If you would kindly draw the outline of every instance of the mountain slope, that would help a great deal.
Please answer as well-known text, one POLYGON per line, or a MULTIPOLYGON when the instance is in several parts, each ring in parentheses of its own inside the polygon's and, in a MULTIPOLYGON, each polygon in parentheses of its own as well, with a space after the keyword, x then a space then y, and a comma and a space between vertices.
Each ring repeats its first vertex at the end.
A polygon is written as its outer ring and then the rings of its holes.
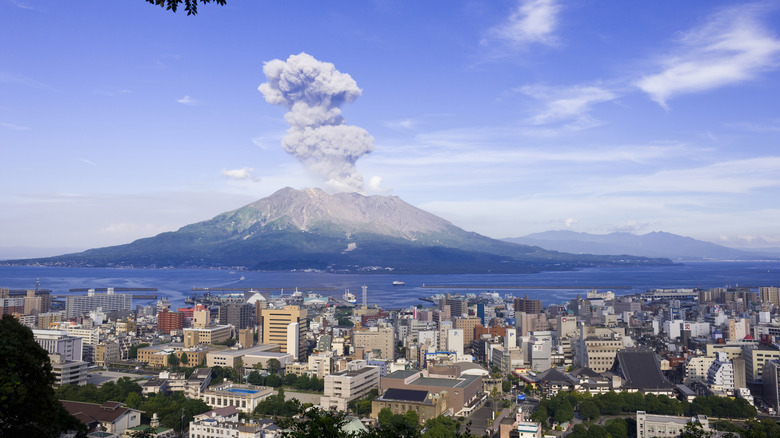
POLYGON ((123 245, 89 250, 79 253, 41 259, 12 261, 12 263, 82 266, 230 267, 263 270, 317 269, 338 272, 386 271, 439 273, 478 272, 502 273, 568 269, 583 267, 646 264, 670 264, 670 260, 627 257, 575 255, 545 250, 537 247, 504 242, 462 230, 447 221, 404 202, 399 197, 365 196, 354 193, 330 195, 319 189, 297 190, 285 187, 268 197, 205 221, 185 226, 177 231, 164 233, 123 245))
POLYGON ((629 254, 647 257, 662 257, 677 260, 752 260, 767 258, 768 254, 762 254, 729 248, 712 243, 664 232, 653 232, 642 235, 636 235, 628 233, 614 233, 601 235, 561 230, 530 234, 524 237, 501 239, 513 243, 539 246, 546 249, 576 253, 601 254, 629 254))

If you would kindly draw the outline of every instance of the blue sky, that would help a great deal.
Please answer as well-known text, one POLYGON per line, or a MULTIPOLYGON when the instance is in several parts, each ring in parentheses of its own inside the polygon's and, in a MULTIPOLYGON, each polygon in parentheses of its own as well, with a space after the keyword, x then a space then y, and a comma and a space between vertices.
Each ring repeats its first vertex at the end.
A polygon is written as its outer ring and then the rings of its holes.
POLYGON ((325 187, 325 182, 280 146, 288 128, 285 107, 268 103, 257 87, 266 81, 263 63, 305 53, 351 77, 362 93, 340 107, 345 123, 365 130, 374 139, 373 150, 355 161, 367 194, 394 195, 466 229, 500 239, 559 228, 593 233, 666 231, 731 246, 780 246, 780 11, 774 2, 739 2, 463 1, 386 1, 280 2, 228 0, 227 6, 203 5, 197 17, 171 13, 140 0, 115 2, 0 0, 0 163, 0 247, 85 248, 125 243, 206 219, 264 197, 283 187, 325 187))

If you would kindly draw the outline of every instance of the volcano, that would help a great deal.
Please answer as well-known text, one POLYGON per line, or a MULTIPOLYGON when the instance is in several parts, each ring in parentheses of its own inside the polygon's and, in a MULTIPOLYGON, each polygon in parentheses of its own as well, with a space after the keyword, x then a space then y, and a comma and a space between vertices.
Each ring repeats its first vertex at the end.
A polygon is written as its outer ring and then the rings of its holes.
POLYGON ((122 245, 87 250, 83 252, 39 259, 17 260, 5 263, 61 266, 214 268, 280 271, 285 270, 314 270, 332 272, 456 273, 521 273, 594 267, 673 264, 669 259, 626 256, 571 254, 502 241, 466 231, 439 217, 413 206, 394 196, 364 196, 357 193, 330 194, 315 188, 300 190, 285 187, 270 196, 208 220, 122 245))

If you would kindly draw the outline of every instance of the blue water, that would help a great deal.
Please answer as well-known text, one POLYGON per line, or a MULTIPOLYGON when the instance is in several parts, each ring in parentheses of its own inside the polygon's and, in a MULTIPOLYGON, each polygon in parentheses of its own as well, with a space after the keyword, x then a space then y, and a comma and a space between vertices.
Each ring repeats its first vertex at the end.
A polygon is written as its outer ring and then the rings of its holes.
POLYGON ((260 391, 244 389, 236 388, 230 388, 225 391, 231 392, 245 394, 254 394, 259 392, 260 391))
MULTIPOLYGON (((368 275, 289 272, 233 272, 225 270, 70 268, 50 267, 18 267, 0 266, 0 286, 15 289, 31 289, 35 287, 35 279, 40 278, 40 288, 51 289, 53 295, 68 295, 71 288, 129 287, 138 288, 158 288, 157 296, 167 296, 174 308, 185 307, 184 298, 193 294, 192 287, 284 288, 286 294, 291 293, 296 287, 303 292, 309 288, 332 287, 337 290, 321 294, 341 297, 347 288, 360 299, 362 284, 368 285, 368 303, 393 308, 424 304, 419 298, 445 292, 478 293, 488 290, 502 294, 523 295, 542 300, 544 305, 563 302, 587 291, 589 286, 599 286, 602 291, 618 286, 629 286, 628 290, 613 290, 618 295, 636 293, 655 288, 705 288, 735 286, 780 286, 780 262, 696 262, 672 266, 660 267, 604 268, 530 274, 472 274, 450 275, 368 275), (491 289, 491 286, 572 286, 567 289, 527 289, 517 290, 491 289), (422 284, 431 285, 479 285, 484 287, 471 289, 440 289, 422 288, 422 284), (404 281, 406 286, 392 286, 394 280, 404 281)), ((134 299, 134 305, 148 303, 134 299)))

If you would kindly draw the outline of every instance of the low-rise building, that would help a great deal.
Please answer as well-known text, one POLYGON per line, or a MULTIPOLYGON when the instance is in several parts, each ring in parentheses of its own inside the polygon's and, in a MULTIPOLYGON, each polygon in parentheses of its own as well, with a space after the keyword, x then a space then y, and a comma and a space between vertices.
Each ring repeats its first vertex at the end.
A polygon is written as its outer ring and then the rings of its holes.
POLYGON ((118 437, 127 429, 140 425, 142 411, 128 408, 121 403, 109 401, 102 404, 98 404, 61 400, 60 402, 67 411, 87 427, 89 431, 94 431, 99 425, 104 432, 116 434, 118 437))
POLYGON ((346 411, 348 402, 366 395, 372 389, 379 389, 380 385, 379 369, 375 367, 371 367, 365 366, 366 362, 362 360, 349 362, 346 370, 340 371, 324 377, 324 394, 320 402, 321 406, 325 409, 333 409, 346 411))
POLYGON ((215 408, 232 406, 244 413, 251 413, 257 405, 257 404, 274 393, 273 389, 269 387, 243 384, 237 384, 230 382, 209 388, 201 392, 200 397, 207 404, 215 408))
POLYGON ((272 420, 259 420, 241 421, 239 417, 238 411, 233 405, 228 407, 218 408, 202 414, 196 415, 189 424, 189 436, 193 438, 273 438, 280 436, 281 431, 272 420))
POLYGON ((419 420, 420 425, 431 419, 444 414, 448 411, 446 391, 439 393, 431 393, 427 391, 395 388, 389 388, 382 395, 372 401, 372 405, 371 418, 377 419, 380 411, 385 408, 390 409, 393 414, 404 414, 410 410, 416 412, 419 420))
POLYGON ((711 430, 707 416, 701 415, 693 417, 683 417, 647 414, 645 411, 637 411, 636 416, 636 434, 637 438, 650 438, 655 437, 659 438, 670 437, 678 437, 683 431, 688 423, 695 422, 701 424, 704 431, 708 432, 711 430))

